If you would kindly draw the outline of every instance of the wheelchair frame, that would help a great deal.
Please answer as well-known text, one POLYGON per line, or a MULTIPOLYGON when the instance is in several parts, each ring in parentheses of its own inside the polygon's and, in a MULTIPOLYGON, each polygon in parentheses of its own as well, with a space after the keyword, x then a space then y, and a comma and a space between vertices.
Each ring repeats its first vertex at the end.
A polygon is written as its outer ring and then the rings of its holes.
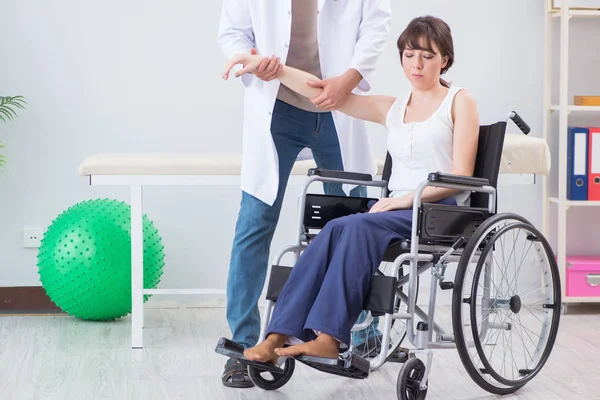
MULTIPOLYGON (((427 271, 434 266, 434 256, 426 251, 445 252, 436 264, 459 261, 460 255, 456 254, 458 246, 419 245, 418 214, 421 207, 421 197, 425 188, 430 186, 485 193, 489 194, 488 212, 495 214, 496 194, 496 189, 488 185, 472 185, 445 183, 443 178, 449 175, 439 174, 440 182, 428 180, 421 183, 415 191, 412 213, 411 251, 398 256, 393 265, 393 269, 396 273, 405 262, 410 262, 410 269, 408 274, 398 281, 398 287, 408 282, 408 296, 401 292, 396 293, 408 306, 408 312, 400 314, 385 314, 384 321, 382 343, 387 343, 390 339, 390 332, 392 324, 392 319, 399 319, 406 320, 407 337, 413 346, 424 349, 443 348, 454 348, 455 344, 443 343, 441 341, 431 342, 434 330, 438 333, 438 339, 444 339, 448 338, 444 330, 438 325, 434 323, 435 303, 438 289, 433 280, 430 289, 430 302, 427 314, 416 305, 416 296, 417 276, 427 271), (415 334, 414 319, 416 313, 420 318, 428 320, 428 324, 432 329, 422 330, 415 334), (418 253, 421 246, 427 253, 418 253), (424 266, 417 265, 424 262, 424 266)), ((294 264, 299 259, 302 250, 307 246, 301 241, 304 234, 303 212, 309 187, 313 182, 324 182, 350 184, 382 188, 382 198, 387 196, 387 181, 369 181, 349 180, 316 176, 310 176, 303 185, 300 193, 298 225, 299 236, 296 244, 285 248, 275 259, 274 265, 279 265, 284 255, 291 252, 295 253, 294 264)), ((261 330, 258 343, 264 341, 270 321, 270 316, 275 302, 271 300, 266 300, 264 308, 264 317, 261 322, 261 330)), ((384 365, 389 352, 381 350, 375 362, 371 362, 371 371, 377 370, 384 365)), ((365 329, 372 322, 372 318, 368 318, 363 323, 354 325, 353 331, 365 329)), ((432 352, 427 353, 427 373, 424 379, 425 382, 431 366, 432 352)), ((478 182, 482 178, 473 178, 473 182, 478 182)), ((445 276, 440 273, 441 280, 445 276)), ((466 177, 459 177, 460 181, 466 177)))
MULTIPOLYGON (((435 310, 438 288, 453 289, 453 282, 444 282, 446 265, 450 262, 460 262, 465 249, 465 235, 453 239, 453 245, 420 243, 420 225, 422 221, 419 214, 422 209, 422 193, 429 186, 488 194, 488 219, 504 214, 496 214, 497 190, 486 178, 459 176, 434 172, 416 188, 412 208, 412 227, 410 243, 410 251, 401 253, 393 260, 394 284, 395 297, 407 305, 407 312, 385 312, 383 317, 382 346, 376 358, 368 361, 352 354, 352 347, 342 355, 343 362, 339 360, 338 367, 343 364, 345 369, 352 370, 368 369, 364 375, 352 377, 365 378, 369 372, 377 370, 385 364, 390 352, 389 344, 393 320, 403 320, 406 336, 415 349, 409 350, 409 358, 401 371, 405 380, 410 371, 403 371, 407 365, 420 360, 415 356, 420 353, 426 357, 423 374, 419 375, 419 388, 424 399, 426 393, 433 356, 432 349, 457 348, 456 332, 448 333, 435 322, 435 310), (430 269, 432 274, 427 313, 417 305, 418 276, 430 269), (399 272, 405 263, 409 264, 409 273, 398 278, 399 272), (408 295, 398 289, 407 284, 408 295), (415 326, 416 315, 422 320, 415 326)), ((298 206, 298 238, 296 243, 283 249, 274 259, 273 268, 279 267, 284 254, 294 253, 294 265, 309 242, 305 232, 304 214, 309 186, 315 182, 328 182, 381 188, 381 198, 388 196, 387 181, 382 179, 378 181, 372 180, 370 175, 358 174, 339 171, 324 171, 317 169, 308 171, 309 176, 301 188, 298 206)), ((290 379, 294 367, 287 364, 283 373, 279 366, 289 360, 282 358, 277 367, 247 361, 253 381, 259 371, 286 375, 281 382, 273 384, 263 383, 258 386, 268 390, 278 389, 290 379)), ((544 354, 539 355, 536 348, 536 357, 548 357, 556 336, 560 304, 560 289, 553 293, 554 304, 544 304, 544 308, 554 309, 552 330, 548 339, 550 346, 546 346, 544 354)), ((265 339, 275 301, 269 298, 268 292, 261 324, 259 343, 265 339)), ((336 373, 333 359, 319 367, 319 362, 326 360, 313 357, 300 356, 295 359, 323 371, 336 373)), ((236 344, 221 338, 216 351, 226 355, 243 352, 236 344)), ((492 387, 488 391, 498 394, 506 394, 517 390, 536 374, 513 386, 500 382, 504 387, 492 387)), ((482 330, 484 337, 490 327, 507 330, 507 323, 496 324, 482 321, 482 330)), ((508 115, 526 135, 530 128, 513 112, 508 115)), ((539 242, 543 243, 543 250, 550 253, 547 242, 536 229, 536 240, 531 240, 539 251, 539 242)), ((369 327, 373 319, 370 311, 366 320, 352 327, 353 332, 369 327)), ((496 298, 493 307, 489 305, 488 311, 508 307, 506 298, 500 302, 496 298)), ((522 223, 530 231, 535 229, 528 221, 521 217, 505 214, 522 223)), ((484 277, 486 285, 490 278, 489 268, 490 262, 486 259, 484 277)), ((479 259, 482 251, 476 248, 472 251, 470 261, 479 259)), ((556 269, 556 261, 548 260, 551 268, 556 269)), ((525 375, 537 370, 523 369, 525 375)), ((402 399, 400 389, 400 376, 397 395, 402 399)), ((538 373, 545 362, 545 358, 537 368, 538 373)), ((552 269, 552 279, 559 280, 552 269)), ((456 326, 453 315, 453 331, 456 326)), ((473 371, 468 371, 473 378, 473 371)), ((273 276, 272 270, 269 285, 273 276)))

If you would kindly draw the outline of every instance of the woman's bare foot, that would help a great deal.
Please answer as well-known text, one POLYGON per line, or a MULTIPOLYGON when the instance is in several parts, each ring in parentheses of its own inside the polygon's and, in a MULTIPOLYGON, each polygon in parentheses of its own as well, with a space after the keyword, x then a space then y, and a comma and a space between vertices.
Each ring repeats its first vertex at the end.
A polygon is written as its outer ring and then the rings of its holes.
POLYGON ((248 359, 253 361, 264 362, 270 362, 274 364, 277 362, 278 356, 275 352, 275 349, 283 346, 288 336, 274 333, 269 335, 263 342, 251 348, 245 350, 243 354, 248 359))
POLYGON ((300 344, 283 348, 276 348, 275 352, 278 356, 293 357, 301 355, 314 356, 318 357, 331 358, 335 359, 339 357, 339 341, 332 336, 321 333, 315 340, 300 344))

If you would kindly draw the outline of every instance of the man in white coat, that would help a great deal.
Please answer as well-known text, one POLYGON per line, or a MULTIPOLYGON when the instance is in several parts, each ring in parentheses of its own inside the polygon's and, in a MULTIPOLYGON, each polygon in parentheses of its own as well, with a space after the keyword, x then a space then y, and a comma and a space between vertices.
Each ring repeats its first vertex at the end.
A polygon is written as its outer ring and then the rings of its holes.
MULTIPOLYGON (((260 331, 258 303, 265 281, 271 242, 279 217, 282 202, 291 169, 302 149, 310 149, 317 165, 322 168, 376 174, 377 168, 364 122, 335 111, 350 92, 366 92, 370 90, 376 64, 387 42, 391 23, 391 0, 224 0, 218 35, 218 41, 227 59, 238 53, 256 52, 273 57, 262 65, 258 74, 244 74, 241 79, 245 87, 243 134, 243 156, 241 178, 242 199, 236 227, 227 285, 227 317, 233 340, 247 348, 256 345, 260 331), (308 100, 285 87, 275 79, 283 64, 307 71, 322 79, 318 85, 325 89, 321 96, 308 100)), ((223 384, 230 387, 253 387, 244 365, 232 359, 227 362, 222 378, 223 384)), ((324 184, 325 194, 365 196, 367 191, 362 187, 351 189, 334 184, 324 184)))

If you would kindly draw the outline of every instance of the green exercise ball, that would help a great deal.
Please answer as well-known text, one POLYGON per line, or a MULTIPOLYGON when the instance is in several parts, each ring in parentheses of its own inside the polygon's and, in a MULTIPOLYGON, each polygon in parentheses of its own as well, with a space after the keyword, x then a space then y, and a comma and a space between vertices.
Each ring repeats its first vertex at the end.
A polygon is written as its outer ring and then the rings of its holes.
MULTIPOLYGON (((110 199, 95 199, 81 202, 70 207, 53 220, 42 238, 38 256, 38 271, 42 284, 51 300, 65 312, 80 319, 101 321, 112 320, 125 316, 131 312, 131 229, 130 206, 124 202, 110 199)), ((156 288, 163 273, 164 259, 162 240, 152 222, 144 214, 143 218, 144 266, 144 288, 156 288)), ((145 294, 144 302, 150 297, 145 294)))

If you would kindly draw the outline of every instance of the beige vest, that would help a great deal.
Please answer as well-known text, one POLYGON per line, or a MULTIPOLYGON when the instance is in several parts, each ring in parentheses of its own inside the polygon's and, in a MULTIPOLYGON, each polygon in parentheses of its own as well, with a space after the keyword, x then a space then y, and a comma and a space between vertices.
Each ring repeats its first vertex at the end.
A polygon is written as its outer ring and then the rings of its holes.
MULTIPOLYGON (((292 0, 292 18, 290 42, 286 65, 312 74, 321 79, 321 74, 317 34, 317 20, 318 0, 292 0)), ((280 100, 304 110, 314 112, 326 112, 312 104, 309 99, 291 90, 282 84, 276 97, 280 100)))

